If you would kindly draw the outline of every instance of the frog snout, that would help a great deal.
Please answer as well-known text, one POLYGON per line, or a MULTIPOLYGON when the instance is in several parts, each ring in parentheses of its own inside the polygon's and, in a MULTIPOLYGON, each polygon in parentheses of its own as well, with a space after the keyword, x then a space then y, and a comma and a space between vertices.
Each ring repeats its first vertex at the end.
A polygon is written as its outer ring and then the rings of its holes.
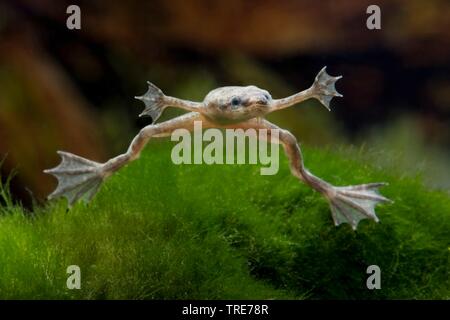
POLYGON ((269 97, 267 95, 261 94, 263 95, 258 95, 253 97, 249 99, 249 104, 253 104, 264 105, 268 104, 269 100, 269 97))

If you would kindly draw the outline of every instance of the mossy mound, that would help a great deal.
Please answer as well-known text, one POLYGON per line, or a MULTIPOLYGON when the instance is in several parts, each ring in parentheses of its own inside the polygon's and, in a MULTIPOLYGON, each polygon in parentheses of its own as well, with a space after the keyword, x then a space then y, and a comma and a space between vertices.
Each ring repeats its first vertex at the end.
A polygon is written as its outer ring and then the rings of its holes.
POLYGON ((396 203, 377 207, 380 224, 365 220, 360 223, 356 233, 347 224, 334 228, 327 202, 319 195, 290 175, 286 158, 281 155, 280 172, 273 176, 260 176, 258 166, 242 165, 173 165, 170 159, 170 144, 166 142, 152 142, 139 159, 109 179, 89 205, 78 204, 67 212, 65 200, 50 203, 29 213, 14 205, 0 207, 0 298, 173 299, 278 299, 282 298, 391 299, 449 299, 450 213, 450 199, 447 193, 427 190, 418 178, 405 177, 398 173, 374 168, 353 152, 304 149, 306 164, 311 171, 336 185, 384 181, 391 183, 381 191, 396 203), (68 290, 66 269, 70 264, 81 267, 81 290, 68 290), (381 290, 367 290, 367 267, 374 264, 381 268, 381 290))

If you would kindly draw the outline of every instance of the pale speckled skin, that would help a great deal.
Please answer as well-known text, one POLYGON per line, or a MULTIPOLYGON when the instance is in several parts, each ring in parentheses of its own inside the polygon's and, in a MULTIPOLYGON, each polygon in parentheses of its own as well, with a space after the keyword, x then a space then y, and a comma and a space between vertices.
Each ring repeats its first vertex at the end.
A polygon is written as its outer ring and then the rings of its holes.
POLYGON ((133 140, 125 153, 113 158, 102 164, 91 161, 66 152, 59 152, 62 158, 61 164, 55 168, 44 172, 52 174, 57 178, 59 183, 57 188, 48 198, 65 196, 71 204, 79 199, 89 200, 95 194, 103 180, 128 163, 138 158, 146 143, 153 137, 168 137, 175 129, 184 128, 193 131, 194 121, 202 121, 202 129, 213 128, 267 129, 271 142, 282 144, 289 160, 292 174, 317 191, 324 195, 329 201, 332 214, 335 224, 348 223, 355 229, 361 219, 369 218, 378 221, 374 208, 377 203, 390 201, 378 193, 378 188, 384 183, 376 183, 353 186, 336 187, 310 173, 304 166, 301 150, 294 135, 286 130, 282 129, 262 118, 268 113, 294 105, 310 98, 316 98, 329 109, 329 103, 334 96, 341 96, 336 90, 334 84, 340 77, 330 77, 323 68, 317 76, 313 85, 306 90, 282 99, 273 99, 268 91, 254 86, 233 86, 217 88, 208 93, 202 102, 194 102, 164 95, 162 91, 153 84, 148 83, 149 89, 145 95, 137 98, 144 101, 146 108, 141 115, 150 115, 155 122, 166 107, 172 106, 184 109, 191 112, 161 123, 149 125, 143 128, 133 140), (272 130, 278 130, 278 139, 271 135, 272 130))
POLYGON ((208 93, 203 102, 201 113, 210 120, 217 123, 222 124, 238 123, 250 119, 264 116, 270 112, 270 107, 272 103, 272 98, 268 91, 259 88, 255 86, 247 86, 243 87, 235 86, 228 86, 215 89, 208 93), (233 104, 233 102, 240 102, 237 104, 233 104))

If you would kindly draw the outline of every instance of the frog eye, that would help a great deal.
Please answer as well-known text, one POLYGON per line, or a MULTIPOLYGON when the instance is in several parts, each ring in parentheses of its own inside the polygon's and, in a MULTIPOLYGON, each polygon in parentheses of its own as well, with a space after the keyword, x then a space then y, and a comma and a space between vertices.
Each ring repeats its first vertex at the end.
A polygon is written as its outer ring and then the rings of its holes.
POLYGON ((235 107, 239 105, 240 105, 241 101, 238 97, 233 97, 231 101, 231 105, 235 107))

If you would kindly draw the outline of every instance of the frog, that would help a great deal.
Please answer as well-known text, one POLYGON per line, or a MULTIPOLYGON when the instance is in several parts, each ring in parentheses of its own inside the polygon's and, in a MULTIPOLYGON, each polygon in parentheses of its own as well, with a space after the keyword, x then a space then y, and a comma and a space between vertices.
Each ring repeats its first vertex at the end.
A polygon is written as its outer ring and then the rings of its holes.
POLYGON ((296 137, 290 132, 265 119, 266 115, 298 104, 312 98, 316 99, 330 111, 330 102, 335 97, 343 97, 336 89, 335 84, 342 76, 331 77, 324 66, 316 76, 312 85, 307 89, 280 99, 274 99, 268 91, 253 85, 245 86, 226 86, 211 90, 200 103, 167 95, 150 81, 145 95, 134 97, 144 103, 145 107, 139 117, 151 117, 152 123, 142 128, 130 143, 127 151, 102 163, 96 162, 65 151, 57 151, 61 158, 60 165, 43 171, 52 175, 59 181, 56 189, 48 196, 49 200, 61 197, 67 198, 69 207, 81 200, 89 203, 108 177, 139 157, 143 149, 150 139, 168 137, 177 129, 186 129, 192 131, 196 121, 201 121, 203 128, 244 129, 267 130, 269 143, 281 144, 289 161, 289 165, 292 175, 322 195, 328 202, 335 227, 345 223, 350 225, 354 231, 361 220, 368 219, 379 222, 375 209, 377 204, 393 202, 380 193, 379 188, 388 184, 381 182, 342 186, 335 186, 310 172, 305 166, 301 149, 296 137), (157 123, 158 119, 167 107, 181 108, 187 112, 172 119, 157 123))

